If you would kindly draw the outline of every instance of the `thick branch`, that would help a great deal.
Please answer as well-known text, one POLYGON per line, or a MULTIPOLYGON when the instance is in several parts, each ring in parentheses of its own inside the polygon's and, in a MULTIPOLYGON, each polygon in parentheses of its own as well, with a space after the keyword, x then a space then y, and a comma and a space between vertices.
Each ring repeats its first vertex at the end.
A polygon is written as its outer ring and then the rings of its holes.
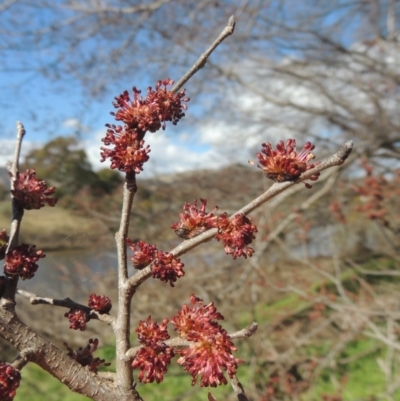
POLYGON ((17 358, 14 364, 23 366, 27 358, 36 364, 69 387, 73 391, 98 401, 120 401, 125 400, 140 401, 141 399, 135 390, 132 388, 128 391, 112 382, 107 378, 103 378, 90 371, 87 367, 83 367, 64 352, 22 323, 14 313, 2 308, 0 311, 0 336, 21 352, 21 359, 17 358))

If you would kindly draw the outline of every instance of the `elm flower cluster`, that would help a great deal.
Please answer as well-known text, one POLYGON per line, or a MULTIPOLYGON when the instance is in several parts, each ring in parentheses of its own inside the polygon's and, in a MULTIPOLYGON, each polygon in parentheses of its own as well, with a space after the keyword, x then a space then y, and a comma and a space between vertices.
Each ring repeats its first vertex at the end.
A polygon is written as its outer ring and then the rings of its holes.
POLYGON ((145 383, 151 383, 155 380, 158 384, 163 380, 164 374, 167 373, 167 368, 175 354, 172 348, 166 345, 164 341, 170 338, 167 329, 168 319, 164 319, 160 325, 156 322, 152 322, 150 315, 145 321, 140 321, 136 331, 139 341, 143 346, 136 354, 132 364, 133 369, 140 368, 140 372, 138 376, 138 381, 145 383))
POLYGON ((248 246, 255 238, 255 234, 257 230, 256 226, 252 224, 251 220, 243 214, 237 214, 230 218, 229 219, 225 213, 220 216, 217 223, 218 231, 217 235, 214 237, 219 241, 223 241, 225 247, 225 251, 228 255, 232 255, 233 259, 242 256, 245 258, 251 257, 254 252, 254 249, 248 246))
POLYGON ((225 318, 218 312, 213 304, 204 305, 201 299, 192 295, 190 298, 191 306, 184 305, 177 315, 171 319, 179 336, 193 342, 188 348, 176 351, 181 355, 177 362, 192 376, 192 385, 196 384, 197 376, 201 375, 200 386, 205 387, 209 386, 214 387, 221 384, 228 384, 224 374, 225 370, 231 378, 236 374, 238 364, 244 362, 232 356, 232 352, 236 350, 226 331, 221 327, 217 321, 225 318))
POLYGON ((200 209, 197 205, 197 199, 195 199, 193 204, 185 203, 183 207, 185 213, 180 213, 180 221, 170 226, 175 232, 178 237, 186 239, 194 238, 196 236, 207 230, 216 226, 217 217, 212 213, 218 209, 216 206, 211 213, 206 213, 206 208, 207 200, 203 199, 200 199, 201 204, 200 209))
MULTIPOLYGON (((48 187, 45 181, 36 178, 36 173, 34 169, 31 170, 27 169, 25 173, 17 173, 17 177, 13 179, 14 188, 11 192, 17 204, 26 210, 39 209, 45 206, 46 204, 52 207, 57 203, 58 199, 49 197, 55 193, 55 187, 48 187)), ((11 172, 10 175, 12 177, 11 172)))
POLYGON ((177 279, 185 275, 183 268, 184 264, 177 258, 171 253, 167 252, 158 251, 156 257, 153 262, 152 267, 152 274, 153 278, 157 278, 165 283, 169 282, 170 286, 174 287, 173 283, 177 281, 177 279))
POLYGON ((192 238, 211 228, 218 228, 218 232, 215 237, 219 241, 223 241, 226 253, 235 259, 243 255, 244 258, 251 257, 254 252, 253 248, 247 246, 255 239, 255 234, 257 230, 256 226, 252 224, 251 220, 243 214, 237 214, 230 219, 225 212, 216 217, 213 213, 219 207, 215 207, 212 212, 208 213, 205 210, 207 201, 201 198, 201 205, 198 209, 196 200, 191 204, 185 203, 184 208, 184 213, 180 213, 180 221, 170 226, 175 232, 177 236, 185 239, 192 238))
POLYGON ((127 243, 130 248, 134 253, 134 254, 130 259, 135 269, 141 270, 150 264, 155 258, 157 252, 157 248, 155 245, 151 245, 145 242, 140 240, 137 244, 133 243, 130 239, 127 239, 127 243))
MULTIPOLYGON (((279 141, 275 150, 272 149, 272 145, 268 142, 262 144, 262 151, 256 154, 260 164, 257 166, 262 169, 266 177, 276 182, 294 181, 298 179, 303 172, 315 167, 315 164, 309 164, 309 161, 316 157, 310 152, 316 147, 309 142, 307 142, 299 153, 296 152, 296 143, 295 139, 288 139, 285 144, 283 141, 279 141)), ((310 180, 315 181, 319 178, 319 173, 317 173, 310 178, 310 180)), ((310 188, 310 184, 306 184, 306 187, 310 188)))
POLYGON ((42 250, 36 250, 36 246, 32 245, 29 249, 29 245, 25 244, 21 244, 13 249, 13 250, 7 253, 5 260, 4 268, 4 272, 6 275, 14 277, 19 276, 24 280, 31 279, 34 275, 38 268, 37 262, 40 258, 44 258, 46 256, 42 250))
POLYGON ((380 221, 385 227, 390 227, 390 218, 388 218, 388 211, 384 201, 385 201, 385 192, 387 192, 388 184, 384 176, 382 175, 373 175, 373 166, 369 164, 365 159, 361 159, 361 167, 366 171, 366 176, 360 184, 354 188, 355 192, 361 196, 363 200, 363 204, 357 207, 356 210, 365 214, 368 219, 380 221))
POLYGON ((89 370, 97 374, 99 366, 110 366, 112 363, 106 363, 104 359, 96 358, 93 357, 93 354, 97 349, 99 342, 97 338, 93 339, 89 339, 88 344, 85 348, 80 347, 75 351, 70 348, 66 342, 64 345, 68 350, 67 355, 83 366, 88 366, 89 370))
POLYGON ((71 308, 68 312, 63 315, 68 318, 70 323, 70 329, 78 330, 82 331, 86 330, 86 323, 90 321, 90 317, 87 312, 79 308, 71 308))
POLYGON ((145 146, 144 137, 147 132, 155 132, 160 129, 165 129, 166 122, 170 121, 175 125, 184 115, 184 110, 188 109, 184 102, 190 101, 185 96, 185 90, 175 93, 167 89, 168 86, 173 84, 173 80, 167 79, 162 81, 158 81, 154 90, 149 86, 145 99, 139 94, 142 92, 133 86, 133 98, 132 100, 127 90, 115 99, 113 106, 119 110, 115 113, 110 113, 115 117, 116 121, 121 121, 123 125, 106 124, 107 130, 106 136, 102 140, 106 146, 113 146, 109 148, 102 147, 101 158, 102 163, 107 159, 111 159, 111 168, 129 173, 134 172, 138 174, 143 170, 143 165, 149 158, 148 154, 150 150, 149 146, 145 146))
POLYGON ((151 271, 153 278, 157 278, 165 283, 169 282, 171 287, 174 287, 174 282, 185 274, 183 270, 184 264, 171 253, 158 250, 155 245, 150 245, 143 241, 139 241, 136 245, 131 240, 127 239, 127 242, 134 254, 130 259, 132 262, 135 268, 139 269, 143 268, 151 263, 151 271))
POLYGON ((11 365, 4 362, 0 362, 0 400, 5 401, 12 401, 16 395, 16 391, 19 386, 21 377, 20 372, 11 365))
POLYGON ((93 293, 89 296, 88 307, 95 310, 102 314, 105 313, 109 313, 112 307, 111 299, 109 297, 102 295, 97 295, 93 293))

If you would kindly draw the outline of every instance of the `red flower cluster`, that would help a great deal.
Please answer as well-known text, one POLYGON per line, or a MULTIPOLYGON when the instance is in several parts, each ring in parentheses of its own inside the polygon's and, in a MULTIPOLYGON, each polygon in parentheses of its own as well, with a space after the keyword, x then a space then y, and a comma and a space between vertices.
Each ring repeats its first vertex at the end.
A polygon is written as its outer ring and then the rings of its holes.
MULTIPOLYGON (((211 228, 218 228, 218 233, 215 237, 218 241, 223 240, 226 253, 231 255, 235 259, 241 256, 246 257, 251 257, 254 252, 252 248, 247 246, 255 239, 254 233, 258 232, 256 226, 252 224, 251 220, 243 214, 237 214, 230 219, 225 212, 216 217, 212 212, 207 214, 205 211, 207 201, 201 198, 201 205, 198 209, 196 199, 193 204, 184 203, 184 213, 180 213, 180 221, 170 226, 180 238, 192 238, 211 228)), ((216 206, 213 211, 218 210, 216 206)))
POLYGON ((78 330, 83 331, 86 329, 86 323, 90 321, 90 317, 84 310, 77 308, 71 308, 68 312, 63 315, 68 318, 70 323, 70 329, 78 330))
POLYGON ((192 385, 196 384, 197 376, 201 374, 200 386, 208 386, 215 387, 218 385, 227 383, 223 370, 227 371, 228 375, 232 378, 236 373, 237 367, 242 361, 233 357, 232 352, 236 350, 227 333, 215 320, 222 320, 223 316, 218 312, 213 304, 204 305, 202 300, 192 295, 190 298, 192 306, 184 305, 181 310, 171 321, 181 337, 193 342, 189 348, 177 351, 180 355, 178 362, 192 377, 192 385))
POLYGON ((9 237, 5 229, 4 228, 1 232, 0 230, 0 260, 1 260, 5 258, 5 254, 7 247, 9 239, 9 237))
POLYGON ((97 295, 93 293, 89 296, 88 307, 92 309, 101 313, 109 313, 112 307, 111 299, 109 297, 101 295, 97 295))
POLYGON ((329 209, 335 219, 342 224, 344 224, 348 221, 347 220, 343 212, 341 205, 338 201, 334 201, 336 202, 332 202, 329 206, 329 209))
POLYGON ((140 368, 140 372, 138 378, 139 382, 150 383, 155 380, 158 384, 163 380, 163 376, 167 371, 167 367, 175 354, 172 348, 166 345, 164 341, 170 338, 166 327, 169 319, 164 319, 160 325, 151 321, 151 317, 150 315, 146 321, 140 321, 136 332, 138 335, 138 340, 143 346, 137 353, 132 363, 133 368, 140 368))
MULTIPOLYGON (((201 204, 200 208, 197 207, 197 199, 192 203, 194 204, 185 203, 183 207, 184 213, 180 213, 180 221, 170 226, 175 232, 178 237, 186 239, 193 238, 198 235, 207 230, 216 226, 217 217, 211 212, 207 214, 205 210, 206 208, 207 200, 200 198, 201 204)), ((212 210, 216 212, 217 207, 212 210)))
MULTIPOLYGON (((276 150, 272 150, 272 145, 268 142, 262 144, 263 149, 257 155, 260 165, 257 166, 262 169, 266 177, 276 182, 295 181, 301 174, 315 166, 315 164, 308 164, 309 161, 316 157, 310 152, 316 147, 309 142, 306 143, 300 153, 296 153, 296 143, 295 139, 288 139, 285 144, 282 140, 276 145, 276 150)), ((309 178, 313 181, 318 180, 319 173, 309 178)), ((305 187, 311 187, 308 183, 305 187)))
POLYGON ((127 239, 127 242, 134 254, 130 259, 136 269, 141 269, 152 263, 152 269, 151 269, 153 277, 159 279, 165 283, 169 282, 172 287, 173 287, 178 278, 184 276, 183 268, 184 264, 172 254, 167 252, 159 251, 155 245, 150 245, 143 241, 139 241, 136 245, 131 240, 127 239))
POLYGON ((184 264, 177 258, 172 254, 167 252, 157 251, 157 255, 153 262, 152 267, 152 273, 153 277, 159 279, 165 283, 169 282, 170 286, 174 287, 173 283, 177 281, 177 279, 185 275, 183 268, 184 264))
POLYGON ((237 257, 243 256, 244 258, 251 257, 254 252, 253 248, 246 246, 249 244, 255 239, 254 233, 258 232, 256 226, 252 224, 251 220, 243 214, 236 214, 230 220, 225 213, 220 216, 217 223, 218 233, 215 238, 219 241, 222 240, 224 243, 226 253, 232 255, 233 259, 237 257))
POLYGON ((36 246, 32 245, 29 249, 29 245, 25 244, 21 244, 15 248, 6 255, 4 267, 4 271, 6 275, 11 276, 20 276, 23 280, 27 279, 31 279, 34 275, 38 268, 37 262, 40 258, 44 258, 46 256, 41 249, 36 251, 36 246))
POLYGON ((149 146, 144 146, 144 137, 147 132, 155 132, 161 128, 165 129, 166 121, 170 121, 175 125, 184 115, 183 110, 187 109, 186 105, 182 103, 190 100, 185 97, 185 89, 177 93, 167 90, 167 86, 173 84, 173 80, 167 79, 163 81, 158 81, 154 90, 149 86, 145 99, 140 96, 141 91, 133 87, 133 100, 127 91, 115 98, 114 107, 120 109, 115 113, 111 113, 117 121, 123 121, 124 127, 111 124, 106 125, 108 129, 106 135, 102 140, 106 146, 113 145, 113 149, 101 147, 101 161, 105 161, 108 157, 111 161, 111 168, 116 168, 127 173, 134 172, 139 173, 142 169, 143 165, 149 158, 148 154, 150 151, 149 146))
MULTIPOLYGON (((36 179, 36 173, 34 169, 31 170, 27 169, 25 174, 21 173, 18 173, 16 179, 13 178, 14 188, 11 192, 15 200, 19 206, 27 210, 35 209, 39 209, 43 207, 47 204, 54 207, 57 202, 58 198, 50 198, 49 196, 53 195, 55 191, 55 187, 48 187, 45 181, 36 179)), ((12 177, 11 172, 10 175, 12 177)))
POLYGON ((384 203, 385 197, 385 189, 388 183, 383 175, 373 175, 373 167, 367 163, 368 162, 364 159, 360 162, 366 173, 366 176, 360 186, 355 187, 355 192, 363 197, 364 201, 363 205, 357 207, 357 210, 364 213, 368 219, 380 221, 384 226, 389 227, 390 223, 387 217, 388 212, 384 203))
POLYGON ((0 401, 12 401, 16 394, 16 391, 19 386, 21 377, 20 372, 11 365, 4 362, 0 362, 0 401))
POLYGON ((134 254, 130 259, 133 264, 134 268, 141 270, 150 264, 155 258, 156 252, 157 254, 157 249, 155 245, 151 245, 143 241, 139 241, 137 244, 133 243, 130 239, 127 239, 127 243, 134 254))
POLYGON ((95 373, 99 372, 98 371, 98 367, 102 365, 105 366, 110 366, 112 363, 105 363, 105 360, 97 357, 94 359, 93 354, 97 349, 99 342, 97 338, 93 339, 89 339, 88 344, 85 348, 80 347, 75 352, 69 347, 67 343, 64 344, 68 350, 67 356, 69 356, 83 366, 88 366, 89 370, 95 373))

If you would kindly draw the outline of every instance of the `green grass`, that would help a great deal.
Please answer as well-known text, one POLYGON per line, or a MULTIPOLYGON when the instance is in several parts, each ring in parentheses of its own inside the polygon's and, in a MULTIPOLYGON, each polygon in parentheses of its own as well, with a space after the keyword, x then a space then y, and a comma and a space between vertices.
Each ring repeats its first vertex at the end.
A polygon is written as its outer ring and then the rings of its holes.
POLYGON ((13 401, 44 401, 42 400, 51 401, 86 401, 90 399, 72 392, 63 384, 39 367, 33 364, 28 364, 22 371, 22 377, 20 386, 17 391, 17 394, 13 401))
MULTIPOLYGON (((385 359, 385 346, 377 340, 361 336, 355 340, 348 343, 336 361, 351 360, 346 364, 337 362, 336 366, 324 369, 320 376, 307 393, 301 396, 300 401, 321 401, 323 394, 337 394, 340 387, 342 392, 343 401, 370 400, 384 393, 386 384, 384 375, 377 362, 378 358, 385 359)), ((206 400, 209 391, 216 399, 221 400, 227 399, 232 392, 230 385, 213 388, 200 388, 198 383, 191 387, 191 378, 176 363, 176 358, 172 363, 162 383, 143 384, 138 383, 137 389, 145 401, 163 400, 198 401, 206 400)), ((65 386, 35 365, 30 364, 22 370, 22 379, 15 401, 40 401, 44 399, 50 401, 81 401, 89 399, 73 393, 65 386)), ((255 307, 253 313, 245 312, 236 317, 235 325, 244 326, 255 319, 260 323, 272 322, 279 317, 290 316, 294 319, 301 316, 307 311, 311 304, 294 294, 288 294, 277 301, 267 305, 259 304, 255 307)), ((317 357, 324 357, 329 353, 337 339, 327 338, 303 347, 303 351, 310 356, 317 357)), ((250 388, 249 383, 251 379, 249 365, 239 366, 238 376, 245 389, 250 388)), ((250 339, 243 342, 235 356, 250 361, 252 357, 252 348, 249 344, 250 339)), ((114 346, 100 348, 95 355, 108 361, 112 361, 114 357, 114 346)), ((345 272, 342 278, 345 285, 351 288, 352 284, 351 272, 345 272)), ((395 366, 394 376, 400 376, 400 366, 395 366)), ((400 401, 400 390, 392 397, 396 401, 400 401)), ((313 283, 313 288, 316 292, 322 283, 313 283)), ((114 364, 106 370, 116 369, 114 364)), ((385 268, 391 268, 390 263, 386 263, 385 268)), ((373 269, 378 268, 370 262, 373 269)), ((255 341, 260 341, 259 338, 254 337, 255 341)), ((263 359, 258 356, 259 362, 263 359)))
MULTIPOLYGON (((343 401, 363 400, 372 399, 371 396, 377 396, 384 393, 386 384, 384 375, 377 362, 377 358, 385 358, 383 348, 377 348, 381 344, 376 340, 369 338, 361 338, 357 340, 350 342, 338 359, 355 357, 353 361, 345 365, 338 364, 336 369, 324 369, 320 377, 314 385, 304 396, 304 401, 317 401, 321 400, 323 394, 336 394, 342 379, 345 378, 342 387, 342 393, 343 401), (365 355, 356 359, 357 355, 365 355)), ((320 348, 315 350, 317 353, 326 355, 328 349, 320 348)), ((397 392, 394 397, 395 400, 400 400, 400 392, 397 392)))
MULTIPOLYGON (((143 399, 147 401, 169 400, 173 400, 179 397, 182 401, 186 400, 195 401, 203 401, 207 399, 208 392, 212 393, 216 399, 222 400, 227 398, 232 392, 230 385, 222 386, 215 388, 200 388, 198 383, 194 386, 191 385, 191 377, 177 365, 175 359, 172 364, 163 382, 159 384, 155 383, 145 384, 138 383, 137 388, 143 399)), ((90 399, 72 392, 64 385, 37 366, 33 364, 28 364, 23 370, 21 384, 17 391, 17 395, 13 401, 83 401, 90 399)), ((240 373, 241 381, 246 384, 245 375, 242 375, 246 369, 242 367, 240 373)), ((98 355, 103 358, 106 355, 102 352, 98 355)), ((111 350, 107 349, 106 353, 111 350)))

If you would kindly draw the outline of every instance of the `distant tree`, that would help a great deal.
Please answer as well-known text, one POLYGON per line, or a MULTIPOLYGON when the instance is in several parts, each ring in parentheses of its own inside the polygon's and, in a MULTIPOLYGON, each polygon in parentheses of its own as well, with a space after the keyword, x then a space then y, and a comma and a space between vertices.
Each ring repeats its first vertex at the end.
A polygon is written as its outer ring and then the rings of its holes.
POLYGON ((116 188, 122 184, 123 180, 121 174, 114 170, 111 170, 107 168, 103 168, 97 172, 97 176, 99 180, 99 186, 104 193, 111 194, 116 188))
POLYGON ((38 166, 37 171, 38 176, 45 178, 50 183, 58 188, 58 196, 75 194, 84 187, 88 187, 91 192, 109 192, 117 183, 121 181, 117 173, 113 171, 107 175, 103 173, 100 177, 93 171, 84 149, 82 149, 75 137, 58 137, 45 144, 42 148, 34 149, 26 155, 23 167, 30 168, 33 166, 38 166), (115 180, 115 185, 109 182, 115 180))

